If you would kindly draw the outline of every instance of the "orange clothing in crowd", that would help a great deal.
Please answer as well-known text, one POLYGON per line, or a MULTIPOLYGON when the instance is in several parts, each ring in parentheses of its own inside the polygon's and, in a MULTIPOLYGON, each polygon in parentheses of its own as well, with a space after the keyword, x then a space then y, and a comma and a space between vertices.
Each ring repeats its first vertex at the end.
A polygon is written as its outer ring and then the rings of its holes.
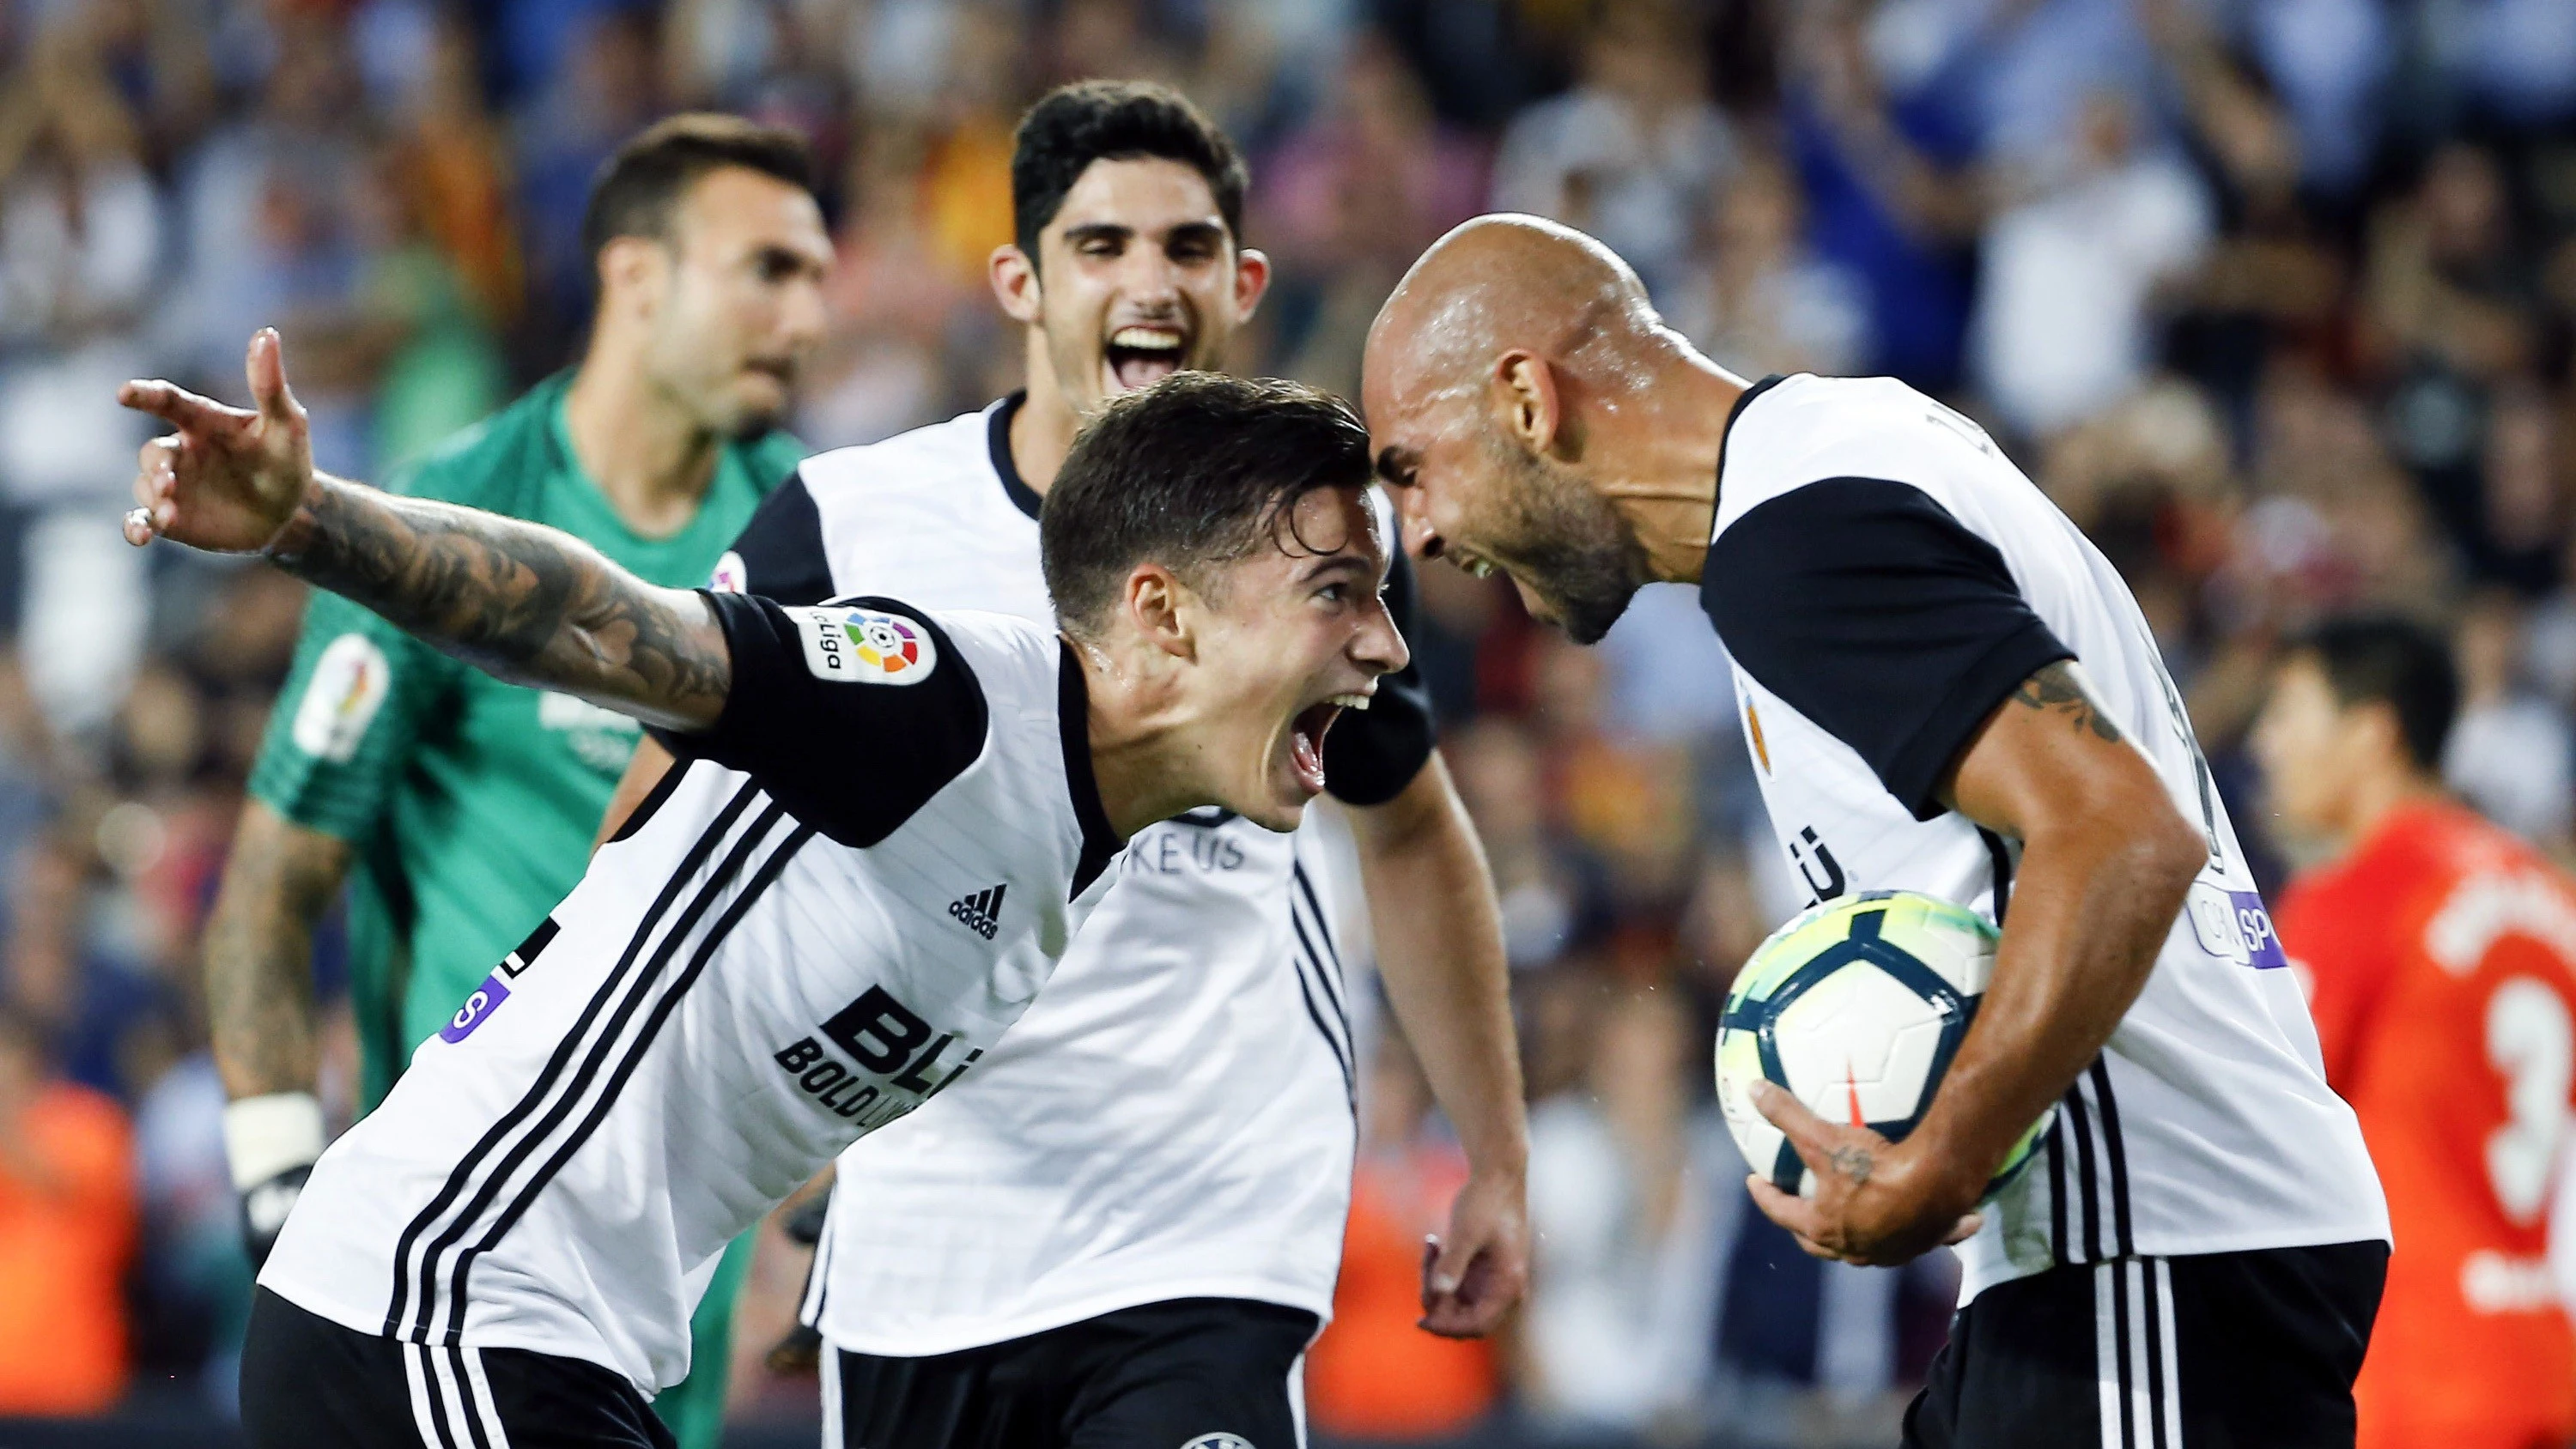
POLYGON ((2562 1449, 2576 1439, 2576 1338, 2548 1267, 2547 1232, 2558 1148, 2576 1098, 2576 885, 2518 838, 2447 801, 2394 809, 2348 857, 2296 881, 2276 917, 2284 949, 2312 980, 2311 1002, 2331 1085, 2354 1106, 2387 1193, 2395 1242, 2384 1297, 2356 1392, 2361 1449, 2562 1449))
POLYGON ((96 1412, 111 1406, 123 1391, 128 1365, 122 1281, 134 1241, 136 1209, 129 1129, 120 1109, 101 1093, 57 1082, 41 1088, 12 1131, 17 1141, 0 1148, 0 1415, 66 1415, 96 1412))
POLYGON ((1309 1351, 1305 1369, 1309 1418, 1316 1429, 1345 1438, 1397 1441, 1442 1438, 1470 1428, 1492 1408, 1498 1391, 1498 1368, 1490 1342, 1444 1339, 1418 1328, 1425 1233, 1442 1231, 1449 1205, 1467 1178, 1466 1164, 1455 1150, 1417 1148, 1398 1157, 1364 1156, 1357 1166, 1332 1323, 1309 1351))

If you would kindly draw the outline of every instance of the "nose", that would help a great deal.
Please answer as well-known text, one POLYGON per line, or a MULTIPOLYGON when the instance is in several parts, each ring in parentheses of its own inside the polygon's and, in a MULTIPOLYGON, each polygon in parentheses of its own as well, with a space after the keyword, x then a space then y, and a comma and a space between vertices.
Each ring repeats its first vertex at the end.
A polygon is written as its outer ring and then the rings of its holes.
POLYGON ((787 347, 798 353, 810 351, 820 343, 828 330, 828 314, 821 275, 807 275, 786 287, 781 309, 780 324, 787 347))
POLYGON ((1139 245, 1128 248, 1120 274, 1120 289, 1127 301, 1158 311, 1176 305, 1180 296, 1181 270, 1160 246, 1139 245))
POLYGON ((1410 661, 1409 648, 1381 597, 1369 610, 1353 643, 1352 654, 1354 661, 1373 675, 1389 674, 1403 670, 1410 661))

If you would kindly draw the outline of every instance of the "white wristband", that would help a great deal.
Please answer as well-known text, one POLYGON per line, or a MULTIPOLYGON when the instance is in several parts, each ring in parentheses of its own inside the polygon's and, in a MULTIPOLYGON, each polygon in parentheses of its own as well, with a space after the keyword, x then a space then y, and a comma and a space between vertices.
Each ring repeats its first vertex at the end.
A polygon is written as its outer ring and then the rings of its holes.
POLYGON ((324 1148, 324 1119, 318 1099, 309 1092, 285 1092, 243 1099, 230 1103, 224 1112, 223 1131, 232 1180, 237 1191, 247 1191, 295 1167, 312 1165, 324 1148))

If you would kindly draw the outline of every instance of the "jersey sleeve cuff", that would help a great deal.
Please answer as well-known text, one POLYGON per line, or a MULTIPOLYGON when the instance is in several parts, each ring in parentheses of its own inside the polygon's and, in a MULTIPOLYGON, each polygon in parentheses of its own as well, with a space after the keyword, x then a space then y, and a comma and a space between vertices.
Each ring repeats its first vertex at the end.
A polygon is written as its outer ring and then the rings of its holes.
POLYGON ((1941 700, 1933 705, 1882 774, 1883 783, 1917 820, 1929 821, 1948 809, 1936 797, 1942 780, 1992 712, 2014 688, 2044 666, 2076 656, 2043 622, 2034 617, 2001 639, 1957 679, 1941 700))

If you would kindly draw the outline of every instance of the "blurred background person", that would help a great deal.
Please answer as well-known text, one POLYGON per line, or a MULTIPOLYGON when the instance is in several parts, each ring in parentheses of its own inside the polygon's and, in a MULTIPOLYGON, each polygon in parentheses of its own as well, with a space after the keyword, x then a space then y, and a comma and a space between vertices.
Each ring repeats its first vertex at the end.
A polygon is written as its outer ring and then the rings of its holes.
POLYGON ((61 1079, 31 1024, 15 1012, 0 1010, 0 1415, 93 1413, 116 1402, 128 1374, 127 1311, 120 1287, 134 1244, 136 1207, 129 1124, 123 1111, 105 1094, 61 1079))
POLYGON ((2254 738, 2286 842, 2330 853, 2283 895, 2277 925, 2292 968, 2304 972, 2329 1082, 2357 1111, 2387 1194, 2398 1251, 2355 1397, 2363 1449, 2439 1444, 2465 1449, 2551 1449, 2576 1438, 2576 1339, 2550 1267, 2548 1227, 2576 1099, 2576 883, 2522 841, 2463 807, 2446 792, 2438 769, 2460 700, 2459 680, 2440 634, 2394 617, 2342 616, 2324 622, 2284 652, 2254 738))
MULTIPOLYGON (((361 1055, 361 1111, 380 1101, 418 1044, 440 1030, 490 967, 540 924, 577 878, 641 729, 576 699, 497 683, 344 600, 318 594, 309 606, 293 669, 259 755, 207 936, 207 990, 213 1048, 231 1099, 222 1124, 252 1260, 263 1260, 326 1141, 316 1081, 313 932, 345 882, 352 882, 351 993, 361 1055)), ((803 450, 774 427, 785 417, 798 364, 821 335, 821 281, 832 260, 800 138, 727 116, 676 116, 628 139, 599 171, 581 227, 601 299, 584 357, 394 483, 395 490, 489 508, 565 529, 641 575, 673 587, 701 583, 762 500, 795 468, 803 450)), ((734 1290, 748 1266, 749 1234, 721 1262, 694 1321, 692 1377, 659 1396, 656 1409, 690 1446, 712 1446, 721 1434, 734 1290)))

